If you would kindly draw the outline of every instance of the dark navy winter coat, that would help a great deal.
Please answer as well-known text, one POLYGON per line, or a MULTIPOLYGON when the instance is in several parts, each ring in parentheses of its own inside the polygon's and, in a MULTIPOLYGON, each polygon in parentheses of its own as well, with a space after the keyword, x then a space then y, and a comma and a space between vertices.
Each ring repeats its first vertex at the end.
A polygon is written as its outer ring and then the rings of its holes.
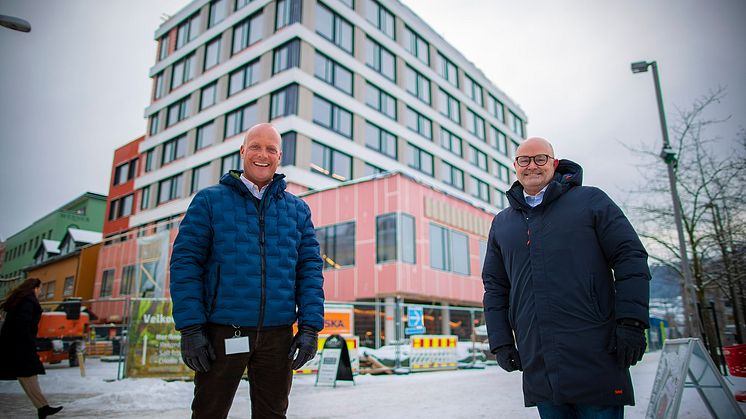
POLYGON ((18 377, 28 377, 46 373, 37 353, 36 338, 42 310, 35 294, 30 294, 23 297, 16 306, 8 311, 0 336, 0 380, 14 380, 18 377))
POLYGON ((261 201, 257 200, 240 180, 241 171, 232 171, 222 177, 219 184, 204 189, 196 194, 181 223, 173 249, 170 266, 170 288, 176 329, 199 324, 211 323, 249 327, 272 327, 292 325, 297 319, 300 325, 306 325, 316 330, 323 329, 323 289, 322 262, 309 207, 305 202, 285 190, 284 175, 276 174, 264 193, 261 201))
POLYGON ((482 274, 485 288, 484 307, 491 350, 514 342, 514 335, 523 369, 523 387, 525 406, 533 406, 538 401, 603 405, 634 405, 634 396, 628 369, 619 369, 610 345, 617 319, 630 318, 648 325, 649 271, 646 252, 632 226, 622 212, 606 194, 597 188, 581 186, 583 169, 571 161, 561 159, 554 178, 548 186, 541 204, 533 208, 526 204, 522 187, 517 181, 507 193, 510 206, 498 214, 492 222, 482 274))

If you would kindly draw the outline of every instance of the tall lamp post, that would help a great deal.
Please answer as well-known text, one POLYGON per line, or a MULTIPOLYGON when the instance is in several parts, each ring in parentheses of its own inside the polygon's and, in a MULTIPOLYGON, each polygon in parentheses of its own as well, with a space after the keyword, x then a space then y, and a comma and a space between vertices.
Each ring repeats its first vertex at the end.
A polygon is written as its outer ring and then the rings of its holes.
POLYGON ((699 322, 693 309, 693 300, 696 291, 693 284, 692 274, 688 259, 681 212, 681 204, 676 185, 676 175, 674 169, 677 163, 677 157, 670 145, 660 85, 658 69, 656 61, 649 62, 641 61, 630 64, 633 74, 646 72, 651 66, 655 86, 663 143, 662 150, 660 156, 666 164, 673 204, 674 217, 678 235, 681 269, 684 281, 682 296, 687 332, 688 336, 699 336, 699 322), (693 326, 698 325, 696 332, 693 326), (694 325, 692 319, 694 317, 694 325))
POLYGON ((0 15, 0 26, 6 27, 13 30, 24 32, 31 32, 31 27, 30 23, 22 19, 10 16, 4 15, 0 15))

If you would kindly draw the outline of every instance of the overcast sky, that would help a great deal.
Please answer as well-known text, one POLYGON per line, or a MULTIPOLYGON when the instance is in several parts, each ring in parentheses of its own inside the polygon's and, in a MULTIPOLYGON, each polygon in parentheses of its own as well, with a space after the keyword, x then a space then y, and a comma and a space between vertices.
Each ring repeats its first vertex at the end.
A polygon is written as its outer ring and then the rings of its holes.
MULTIPOLYGON (((572 159, 585 167, 585 183, 603 188, 622 205, 631 197, 625 192, 644 180, 635 167, 636 158, 621 145, 649 143, 659 147, 661 138, 651 73, 632 75, 628 64, 641 60, 658 60, 665 104, 670 123, 674 121, 677 108, 687 108, 698 97, 719 86, 727 87, 727 98, 714 110, 721 116, 733 115, 720 134, 731 136, 746 124, 746 2, 739 0, 612 0, 468 1, 438 0, 405 0, 409 6, 519 104, 529 117, 528 135, 545 137, 554 143, 557 156, 572 159)), ((32 0, 0 0, 0 14, 21 17, 32 23, 32 32, 27 34, 0 28, 0 238, 6 238, 85 191, 107 194, 113 150, 146 132, 143 112, 148 103, 151 83, 146 74, 154 63, 156 42, 152 39, 162 13, 175 14, 187 0, 50 1, 32 0)))

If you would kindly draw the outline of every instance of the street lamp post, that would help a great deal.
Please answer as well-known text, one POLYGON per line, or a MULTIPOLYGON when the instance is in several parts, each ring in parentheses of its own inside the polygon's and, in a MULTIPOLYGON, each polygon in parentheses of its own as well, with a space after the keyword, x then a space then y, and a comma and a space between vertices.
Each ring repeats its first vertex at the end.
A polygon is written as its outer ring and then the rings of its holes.
POLYGON ((673 204, 674 217, 678 235, 681 269, 684 282, 682 289, 682 294, 687 332, 689 336, 699 336, 699 328, 695 331, 692 319, 694 317, 694 323, 699 327, 699 320, 694 314, 692 303, 696 290, 694 286, 688 258, 683 226, 681 210, 681 204, 677 189, 675 169, 677 162, 676 154, 670 146, 657 65, 656 61, 648 62, 643 61, 631 63, 631 69, 634 74, 647 72, 648 67, 652 67, 661 128, 662 132, 663 145, 660 156, 666 164, 673 204))
POLYGON ((6 27, 10 29, 22 32, 31 32, 31 25, 26 21, 22 19, 10 16, 4 15, 0 15, 0 26, 6 27))

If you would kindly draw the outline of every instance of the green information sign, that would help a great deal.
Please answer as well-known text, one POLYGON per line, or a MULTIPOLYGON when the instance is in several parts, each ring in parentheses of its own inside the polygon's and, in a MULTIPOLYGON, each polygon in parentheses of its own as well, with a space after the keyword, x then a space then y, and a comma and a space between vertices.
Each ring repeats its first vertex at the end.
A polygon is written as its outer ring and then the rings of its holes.
POLYGON ((172 305, 170 300, 156 299, 132 299, 131 322, 128 334, 128 347, 126 361, 126 373, 128 377, 137 378, 168 378, 172 379, 191 378, 194 373, 182 362, 180 350, 180 333, 175 330, 172 314, 172 305))

